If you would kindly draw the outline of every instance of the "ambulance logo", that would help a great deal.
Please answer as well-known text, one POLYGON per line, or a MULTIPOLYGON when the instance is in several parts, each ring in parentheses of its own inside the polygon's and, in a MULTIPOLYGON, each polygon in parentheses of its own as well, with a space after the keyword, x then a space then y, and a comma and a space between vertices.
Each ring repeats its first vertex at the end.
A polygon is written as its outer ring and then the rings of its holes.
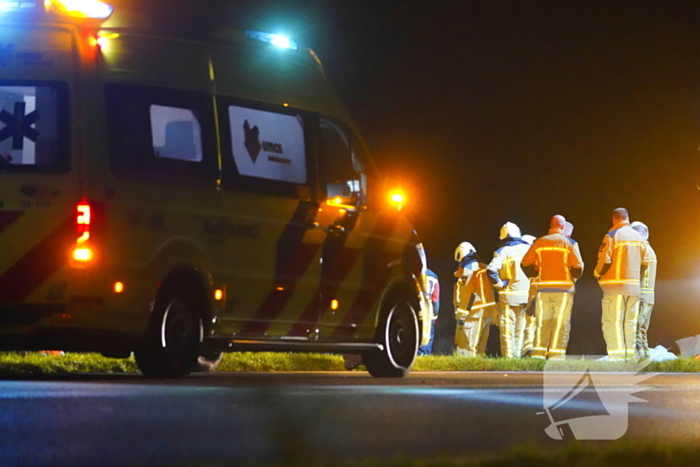
POLYGON ((550 423, 544 430, 549 437, 556 440, 614 440, 623 437, 628 429, 629 402, 648 402, 632 395, 647 388, 639 384, 657 374, 639 372, 651 362, 647 360, 640 362, 628 362, 619 373, 595 373, 588 367, 582 372, 572 372, 562 373, 556 362, 546 364, 544 375, 543 410, 536 415, 546 415, 550 423), (614 387, 604 387, 603 377, 607 379, 614 377, 614 387))
POLYGON ((25 102, 15 102, 13 115, 4 109, 0 113, 0 121, 6 125, 0 132, 0 142, 7 140, 8 138, 12 138, 12 150, 20 150, 24 148, 24 139, 25 137, 34 142, 36 142, 40 134, 36 129, 32 127, 36 122, 40 120, 40 114, 35 110, 25 116, 26 106, 25 102))
POLYGON ((244 145, 254 164, 257 160, 259 155, 262 149, 262 145, 259 137, 260 133, 259 128, 255 125, 252 129, 248 121, 249 120, 245 120, 243 127, 244 131, 244 145))

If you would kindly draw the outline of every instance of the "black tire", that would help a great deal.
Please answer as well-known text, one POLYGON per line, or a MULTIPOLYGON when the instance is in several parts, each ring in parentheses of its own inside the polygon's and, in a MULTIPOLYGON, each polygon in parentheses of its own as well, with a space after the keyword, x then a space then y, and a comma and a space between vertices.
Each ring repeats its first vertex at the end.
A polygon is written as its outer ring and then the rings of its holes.
POLYGON ((159 297, 150 320, 144 342, 134 353, 136 362, 144 376, 154 378, 174 378, 186 376, 196 369, 199 355, 199 347, 203 334, 202 320, 196 312, 197 302, 180 291, 174 290, 159 297))
POLYGON ((218 367, 222 360, 224 354, 221 352, 204 352, 199 355, 197 363, 194 372, 209 372, 213 371, 218 367))
POLYGON ((409 301, 402 298, 392 302, 383 316, 377 331, 376 342, 382 345, 384 349, 365 353, 363 359, 365 365, 370 374, 376 377, 402 377, 408 374, 416 357, 419 341, 418 319, 414 308, 409 301))

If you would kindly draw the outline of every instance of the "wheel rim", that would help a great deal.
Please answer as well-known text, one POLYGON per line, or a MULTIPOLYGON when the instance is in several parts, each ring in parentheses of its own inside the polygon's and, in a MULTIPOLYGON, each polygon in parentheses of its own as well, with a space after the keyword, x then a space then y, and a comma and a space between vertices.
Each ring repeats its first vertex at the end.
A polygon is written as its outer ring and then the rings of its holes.
POLYGON ((179 356, 187 356, 191 355, 195 348, 199 339, 200 332, 195 320, 186 305, 178 301, 172 301, 168 306, 164 314, 161 329, 161 344, 162 348, 179 356))
POLYGON ((411 306, 404 302, 401 302, 392 309, 388 318, 386 341, 387 347, 387 353, 395 367, 400 368, 408 368, 413 362, 417 348, 417 324, 411 306))

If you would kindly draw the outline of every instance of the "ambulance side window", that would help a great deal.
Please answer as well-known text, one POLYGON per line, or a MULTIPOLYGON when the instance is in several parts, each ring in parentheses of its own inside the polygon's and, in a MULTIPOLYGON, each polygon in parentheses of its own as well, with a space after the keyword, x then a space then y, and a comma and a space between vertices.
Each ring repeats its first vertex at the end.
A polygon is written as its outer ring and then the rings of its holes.
POLYGON ((0 172, 25 172, 29 173, 58 172, 67 170, 70 165, 70 137, 67 87, 65 83, 53 82, 36 83, 28 81, 0 81, 0 172))
POLYGON ((367 195, 367 179, 361 155, 349 132, 333 121, 321 118, 319 122, 319 154, 325 168, 325 178, 327 195, 328 199, 341 198, 343 203, 359 206, 365 204, 367 195))
POLYGON ((193 110, 159 105, 150 105, 150 114, 152 141, 153 147, 156 157, 179 160, 200 162, 202 158, 201 128, 193 110))
POLYGON ((106 88, 106 99, 110 165, 117 175, 162 179, 175 177, 179 179, 215 179, 219 173, 216 155, 213 110, 210 97, 199 93, 132 85, 108 84, 106 88))

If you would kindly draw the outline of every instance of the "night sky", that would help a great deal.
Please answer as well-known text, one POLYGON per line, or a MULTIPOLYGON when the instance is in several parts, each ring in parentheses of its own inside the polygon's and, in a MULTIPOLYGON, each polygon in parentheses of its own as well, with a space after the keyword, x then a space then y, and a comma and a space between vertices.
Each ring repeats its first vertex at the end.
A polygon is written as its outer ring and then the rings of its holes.
POLYGON ((517 223, 526 234, 545 235, 551 215, 562 214, 575 225, 574 237, 579 241, 586 266, 576 297, 570 353, 604 352, 600 321, 600 290, 591 275, 601 239, 610 226, 611 210, 621 205, 650 227, 650 239, 659 257, 657 300, 650 331, 650 344, 671 344, 674 339, 700 333, 700 278, 699 165, 700 1, 536 1, 395 1, 387 0, 223 1, 131 0, 114 4, 137 4, 148 11, 159 26, 169 31, 200 34, 212 29, 234 27, 287 33, 318 52, 330 80, 355 118, 379 165, 409 192, 409 211, 427 247, 430 265, 441 277, 443 312, 438 329, 441 350, 448 350, 453 326, 451 296, 454 249, 460 241, 471 241, 487 263, 498 243, 499 227, 508 220, 517 223))

